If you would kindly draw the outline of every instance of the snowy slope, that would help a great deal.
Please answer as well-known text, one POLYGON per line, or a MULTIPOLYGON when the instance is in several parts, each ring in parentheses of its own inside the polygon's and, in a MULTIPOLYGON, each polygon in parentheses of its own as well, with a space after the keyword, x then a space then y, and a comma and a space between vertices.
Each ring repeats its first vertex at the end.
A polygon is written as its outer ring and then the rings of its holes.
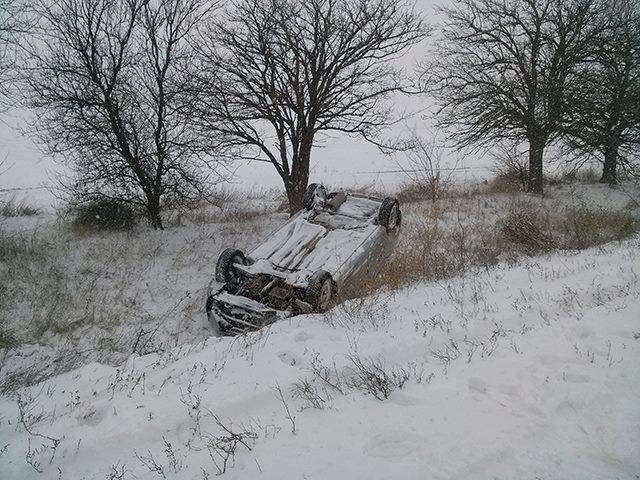
POLYGON ((133 356, 119 369, 92 363, 20 392, 20 397, 0 398, 0 479, 58 478, 65 479, 212 478, 223 469, 224 448, 229 454, 225 478, 306 479, 515 479, 636 479, 640 477, 640 237, 631 240, 585 251, 533 258, 516 267, 502 266, 440 283, 422 283, 392 294, 382 294, 334 308, 326 315, 301 316, 240 338, 211 338, 196 345, 184 345, 161 355, 133 356), (367 388, 360 377, 368 372, 388 375, 367 388))

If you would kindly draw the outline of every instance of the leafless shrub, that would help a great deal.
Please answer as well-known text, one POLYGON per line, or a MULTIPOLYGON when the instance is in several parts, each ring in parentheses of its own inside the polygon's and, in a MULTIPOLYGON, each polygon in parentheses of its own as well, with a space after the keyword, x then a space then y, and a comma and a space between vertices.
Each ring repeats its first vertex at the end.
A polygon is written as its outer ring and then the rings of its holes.
POLYGON ((505 240, 521 247, 529 254, 533 254, 553 248, 554 244, 553 239, 547 231, 548 226, 548 222, 544 222, 540 214, 531 207, 523 204, 516 204, 505 218, 499 222, 499 229, 505 240))
POLYGON ((324 409, 330 400, 330 397, 326 389, 322 389, 322 391, 316 386, 314 381, 306 377, 293 383, 292 392, 293 398, 297 398, 303 401, 302 410, 309 408, 324 409))
POLYGON ((492 168, 495 178, 489 183, 489 193, 509 193, 522 191, 526 191, 529 180, 529 174, 528 161, 525 155, 519 151, 518 146, 513 144, 497 146, 493 153, 494 164, 492 168))
POLYGON ((582 249, 612 241, 618 241, 628 237, 640 230, 640 219, 635 211, 627 209, 612 209, 593 205, 584 201, 576 206, 556 209, 552 211, 519 202, 513 203, 506 217, 499 221, 498 228, 504 240, 521 248, 530 255, 556 248, 582 249))
POLYGON ((153 454, 149 451, 147 451, 147 456, 141 455, 134 451, 134 456, 152 473, 161 476, 162 478, 166 478, 166 476, 163 465, 154 459, 153 454))
POLYGON ((193 394, 191 386, 190 384, 185 392, 180 387, 180 401, 187 407, 190 417, 192 411, 198 411, 200 408, 202 399, 200 395, 193 394))
POLYGON ((310 368, 315 377, 317 378, 327 386, 341 394, 344 394, 344 381, 343 376, 339 373, 335 361, 331 367, 324 364, 321 359, 319 353, 314 353, 310 362, 310 368))
POLYGON ((163 450, 167 459, 168 467, 175 473, 182 469, 182 459, 181 455, 177 452, 169 441, 163 436, 164 450, 163 450))
POLYGON ((241 445, 245 447, 248 451, 252 450, 248 443, 257 439, 257 434, 252 431, 245 431, 233 432, 232 427, 224 424, 216 415, 209 411, 208 415, 212 417, 223 434, 215 436, 210 434, 203 435, 206 439, 206 447, 212 460, 218 471, 218 475, 222 475, 226 472, 229 462, 234 462, 237 448, 241 445))
POLYGON ((292 428, 292 434, 296 434, 296 419, 295 415, 292 415, 287 402, 280 386, 277 382, 275 388, 277 395, 278 399, 280 400, 284 407, 286 414, 286 418, 290 421, 292 428))
POLYGON ((402 368, 394 369, 386 369, 380 359, 369 359, 363 360, 355 355, 350 355, 348 358, 351 363, 352 374, 347 378, 348 386, 374 396, 377 400, 384 400, 388 398, 394 390, 402 388, 409 379, 410 375, 408 371, 402 368))
POLYGON ((121 201, 117 199, 96 199, 88 202, 80 200, 79 202, 73 202, 68 208, 67 212, 72 218, 71 224, 74 231, 78 233, 83 233, 96 230, 131 230, 135 225, 138 214, 129 202, 121 201))
POLYGON ((437 350, 432 350, 432 356, 438 359, 446 368, 450 363, 452 361, 458 358, 461 354, 460 350, 457 343, 454 339, 450 338, 449 343, 445 344, 443 349, 437 350))
POLYGON ((401 152, 396 154, 396 163, 408 178, 408 182, 403 185, 397 195, 399 200, 404 203, 428 199, 434 202, 446 196, 452 184, 452 180, 457 166, 457 160, 452 166, 444 167, 443 156, 443 150, 436 138, 428 139, 422 136, 412 129, 408 138, 404 140, 401 152), (397 155, 403 155, 403 160, 398 159, 397 155))
MULTIPOLYGON (((470 363, 474 355, 479 350, 482 358, 489 357, 494 353, 498 340, 507 335, 501 323, 494 322, 494 327, 491 332, 491 333, 486 339, 478 340, 465 338, 463 341, 467 346, 467 362, 470 363)), ((440 355, 435 355, 443 361, 443 357, 440 355)), ((513 346, 517 353, 517 347, 513 346)), ((458 348, 457 343, 454 348, 458 348)), ((512 346, 515 345, 512 341, 512 346)), ((448 365, 448 361, 445 363, 448 365)))
POLYGON ((124 480, 126 472, 126 465, 124 464, 120 465, 118 461, 116 464, 112 464, 108 473, 105 480, 124 480))
POLYGON ((146 330, 144 327, 140 327, 134 341, 132 349, 132 354, 145 355, 157 351, 157 349, 153 343, 153 339, 158 331, 160 325, 158 324, 154 327, 150 327, 146 330))
POLYGON ((37 423, 41 422, 47 415, 42 412, 35 414, 34 412, 37 405, 37 399, 32 396, 30 391, 27 390, 26 393, 18 394, 16 400, 19 414, 18 421, 19 425, 29 434, 27 450, 25 454, 25 460, 37 472, 42 473, 41 462, 39 458, 44 455, 50 455, 49 464, 53 462, 58 446, 60 445, 61 439, 56 438, 34 431, 33 426, 37 423), (32 439, 35 443, 36 439, 40 444, 32 447, 32 439))

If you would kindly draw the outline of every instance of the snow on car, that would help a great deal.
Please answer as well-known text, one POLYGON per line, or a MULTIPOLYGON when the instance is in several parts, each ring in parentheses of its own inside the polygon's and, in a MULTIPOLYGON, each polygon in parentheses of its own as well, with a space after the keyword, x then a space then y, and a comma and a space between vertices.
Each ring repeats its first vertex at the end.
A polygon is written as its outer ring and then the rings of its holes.
POLYGON ((395 243, 401 224, 401 214, 398 200, 391 197, 381 199, 352 193, 334 192, 328 195, 323 185, 313 183, 307 188, 303 200, 304 208, 293 216, 264 242, 247 255, 238 249, 226 248, 219 257, 206 305, 208 319, 222 333, 231 335, 259 328, 280 319, 303 313, 324 312, 333 304, 339 291, 351 282, 361 281, 363 277, 377 272, 388 251, 395 243))

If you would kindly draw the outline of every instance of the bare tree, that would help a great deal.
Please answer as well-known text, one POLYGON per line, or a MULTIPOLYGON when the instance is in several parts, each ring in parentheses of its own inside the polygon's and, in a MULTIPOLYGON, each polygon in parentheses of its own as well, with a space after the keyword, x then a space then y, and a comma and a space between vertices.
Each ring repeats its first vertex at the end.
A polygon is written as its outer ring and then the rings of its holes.
POLYGON ((163 229, 161 214, 163 206, 169 202, 181 204, 199 198, 206 186, 206 180, 212 173, 199 146, 199 138, 188 125, 184 112, 189 99, 186 87, 186 66, 194 60, 187 39, 210 6, 206 0, 59 0, 55 2, 39 0, 34 7, 39 23, 27 70, 28 104, 37 111, 36 132, 47 153, 60 156, 73 167, 74 175, 62 182, 80 201, 101 200, 118 200, 143 208, 152 226, 157 229, 163 229))
POLYGON ((362 135, 367 138, 392 121, 391 105, 385 101, 389 95, 402 89, 405 82, 402 71, 393 64, 409 47, 426 37, 428 29, 406 0, 239 0, 226 13, 210 24, 200 48, 201 62, 197 74, 200 100, 194 113, 205 133, 226 146, 238 148, 246 158, 265 159, 274 166, 284 183, 291 213, 302 208, 302 198, 308 182, 312 148, 320 133, 335 132, 362 135))
POLYGON ((456 127, 455 138, 460 146, 476 145, 487 146, 503 141, 528 142, 529 191, 543 193, 543 156, 546 146, 560 135, 562 122, 569 107, 566 92, 577 66, 588 56, 597 35, 597 17, 600 4, 597 0, 453 0, 453 6, 441 9, 446 18, 434 61, 425 75, 428 86, 442 104, 441 117, 446 127, 456 127))
POLYGON ((593 57, 579 70, 579 79, 574 84, 571 103, 574 107, 567 128, 569 135, 569 147, 579 154, 597 154, 603 163, 602 183, 618 184, 618 166, 634 169, 633 159, 637 159, 640 145, 640 2, 636 0, 615 0, 608 2, 602 17, 603 26, 602 33, 593 57))

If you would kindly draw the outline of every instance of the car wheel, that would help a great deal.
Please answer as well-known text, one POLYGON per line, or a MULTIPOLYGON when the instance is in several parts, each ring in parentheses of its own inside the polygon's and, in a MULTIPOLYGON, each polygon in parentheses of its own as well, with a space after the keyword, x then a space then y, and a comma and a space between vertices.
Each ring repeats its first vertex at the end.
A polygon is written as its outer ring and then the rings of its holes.
POLYGON ((216 281, 221 282, 228 282, 237 276, 237 273, 233 267, 233 264, 238 263, 245 265, 247 264, 246 258, 242 251, 236 249, 228 248, 223 251, 219 257, 216 265, 215 276, 216 281))
POLYGON ((334 282, 330 273, 323 270, 319 270, 310 277, 308 284, 308 302, 312 305, 314 312, 324 312, 330 308, 334 295, 334 282))
POLYGON ((401 214, 398 200, 392 197, 386 197, 383 201, 378 214, 378 224, 385 227, 388 232, 395 232, 400 229, 401 221, 401 214))
POLYGON ((324 186, 320 184, 315 183, 311 183, 307 188, 303 196, 303 206, 306 210, 310 210, 317 206, 323 206, 326 202, 327 198, 327 194, 324 186))

